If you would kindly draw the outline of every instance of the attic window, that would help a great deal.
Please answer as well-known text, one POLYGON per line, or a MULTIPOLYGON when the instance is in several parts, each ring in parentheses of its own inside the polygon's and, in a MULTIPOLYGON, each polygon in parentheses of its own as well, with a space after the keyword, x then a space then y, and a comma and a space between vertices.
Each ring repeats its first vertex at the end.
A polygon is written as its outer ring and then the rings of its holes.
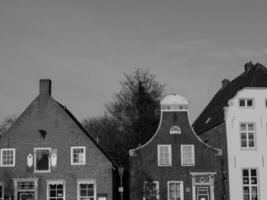
POLYGON ((186 104, 169 104, 171 105, 167 104, 163 104, 162 106, 161 104, 161 110, 164 111, 188 111, 188 105, 186 104))
POLYGON ((172 126, 170 129, 170 134, 181 134, 181 129, 177 126, 172 126))
POLYGON ((239 99, 239 106, 242 107, 246 108, 247 107, 253 107, 254 105, 253 99, 249 98, 243 98, 239 99))

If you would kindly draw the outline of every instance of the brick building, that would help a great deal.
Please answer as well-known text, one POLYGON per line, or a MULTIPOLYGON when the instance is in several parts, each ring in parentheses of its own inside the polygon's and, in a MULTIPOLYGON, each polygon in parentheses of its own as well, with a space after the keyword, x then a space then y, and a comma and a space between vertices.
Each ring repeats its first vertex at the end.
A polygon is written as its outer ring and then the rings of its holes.
POLYGON ((130 200, 150 199, 153 195, 156 199, 167 200, 218 200, 223 198, 224 191, 222 169, 222 153, 220 149, 216 149, 204 143, 195 133, 192 129, 188 117, 188 109, 189 103, 184 97, 177 95, 170 95, 161 100, 161 119, 157 130, 151 139, 145 144, 134 149, 130 150, 130 200))
POLYGON ((265 200, 267 197, 267 176, 265 163, 267 158, 267 115, 266 111, 267 105, 267 68, 258 63, 254 64, 251 61, 244 66, 244 72, 231 81, 226 79, 222 81, 222 86, 195 121, 193 127, 197 134, 210 145, 223 149, 225 168, 227 177, 225 177, 226 188, 230 193, 226 192, 226 199, 235 200, 265 200))
POLYGON ((117 191, 115 178, 117 168, 115 163, 108 157, 74 117, 66 108, 51 97, 51 80, 40 80, 40 93, 16 121, 14 125, 0 139, 0 200, 6 199, 25 200, 29 199, 33 200, 73 200, 71 199, 107 200, 118 199, 115 191, 117 191))

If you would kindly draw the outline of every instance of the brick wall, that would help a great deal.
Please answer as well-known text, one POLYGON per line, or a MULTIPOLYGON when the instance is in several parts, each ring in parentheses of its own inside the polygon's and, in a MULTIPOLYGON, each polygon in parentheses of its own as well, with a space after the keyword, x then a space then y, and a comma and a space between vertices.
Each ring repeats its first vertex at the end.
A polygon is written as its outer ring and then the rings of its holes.
POLYGON ((13 178, 38 178, 38 188, 39 192, 38 197, 39 200, 46 200, 47 185, 46 184, 47 180, 64 179, 66 188, 66 200, 77 199, 77 179, 96 179, 97 193, 100 194, 104 193, 108 195, 108 200, 112 199, 112 181, 112 171, 113 166, 111 162, 96 146, 89 138, 79 127, 59 104, 51 97, 45 97, 40 94, 23 113, 12 128, 0 139, 0 148, 16 148, 16 167, 0 168, 0 180, 4 181, 6 186, 5 191, 5 195, 14 195, 13 178), (51 173, 33 173, 33 169, 29 169, 27 166, 27 155, 32 154, 33 155, 35 147, 50 147, 53 149, 57 149, 57 166, 51 169, 51 173), (71 166, 70 161, 70 146, 86 146, 86 165, 75 166, 71 166), (44 130, 48 133, 43 140, 38 131, 40 129, 44 130))
POLYGON ((130 194, 131 200, 141 200, 140 192, 142 192, 143 183, 144 179, 144 175, 147 175, 155 181, 160 181, 160 199, 167 199, 167 181, 183 181, 184 187, 184 199, 192 199, 192 177, 190 172, 216 172, 215 179, 215 199, 222 199, 223 194, 222 173, 222 156, 215 155, 216 151, 200 141, 192 130, 188 120, 187 112, 163 112, 162 118, 157 132, 151 140, 140 148, 135 151, 135 155, 130 158, 130 194), (160 167, 157 163, 157 144, 172 144, 172 166, 166 167, 160 167), (181 166, 181 158, 180 145, 183 144, 195 144, 195 166, 181 166), (170 135, 169 130, 173 125, 177 125, 181 128, 182 134, 180 135, 170 135), (190 191, 186 191, 186 188, 190 188, 190 191))

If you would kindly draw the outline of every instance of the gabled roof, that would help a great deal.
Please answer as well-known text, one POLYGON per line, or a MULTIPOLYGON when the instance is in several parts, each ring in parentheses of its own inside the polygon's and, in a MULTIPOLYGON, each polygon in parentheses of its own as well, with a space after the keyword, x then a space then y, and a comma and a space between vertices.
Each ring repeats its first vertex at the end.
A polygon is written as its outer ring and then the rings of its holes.
POLYGON ((83 133, 84 132, 87 136, 96 146, 111 162, 114 166, 114 167, 118 168, 120 166, 106 153, 94 139, 86 130, 83 126, 74 116, 67 108, 67 107, 63 105, 56 101, 56 102, 67 114, 76 124, 80 129, 83 133))
POLYGON ((266 67, 259 63, 254 65, 251 61, 245 65, 245 71, 237 77, 230 81, 225 81, 222 87, 214 96, 206 107, 192 125, 195 131, 198 135, 216 126, 224 121, 224 108, 227 104, 228 100, 235 96, 238 91, 245 87, 267 87, 267 71, 266 67))

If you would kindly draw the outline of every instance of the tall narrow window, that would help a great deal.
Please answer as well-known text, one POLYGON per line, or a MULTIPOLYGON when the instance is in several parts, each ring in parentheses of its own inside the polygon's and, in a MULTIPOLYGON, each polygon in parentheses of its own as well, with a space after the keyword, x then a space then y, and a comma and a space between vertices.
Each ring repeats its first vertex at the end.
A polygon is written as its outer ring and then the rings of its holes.
POLYGON ((4 183, 2 182, 0 182, 0 200, 4 200, 4 183))
POLYGON ((65 198, 65 188, 64 181, 58 180, 54 180, 56 181, 48 181, 47 185, 48 199, 49 200, 64 200, 65 198))
POLYGON ((14 167, 15 165, 15 149, 13 148, 7 148, 5 149, 1 149, 0 156, 1 163, 1 167, 14 167))
POLYGON ((258 191, 258 178, 257 169, 243 169, 242 173, 243 179, 243 200, 258 200, 259 196, 258 191))
POLYGON ((71 165, 85 165, 86 163, 86 153, 85 149, 86 151, 85 147, 71 147, 71 165))
POLYGON ((34 171, 37 172, 50 172, 50 156, 51 148, 35 148, 34 151, 34 171))
POLYGON ((158 145, 158 166, 171 166, 172 164, 171 146, 172 145, 158 145))
POLYGON ((168 181, 167 186, 168 192, 167 190, 168 194, 168 200, 183 200, 183 182, 181 181, 168 181))
POLYGON ((181 165, 184 166, 194 166, 195 164, 195 156, 194 145, 181 145, 181 165))
POLYGON ((96 200, 96 185, 95 180, 82 180, 78 181, 78 200, 96 200))
POLYGON ((255 140, 256 142, 255 133, 255 127, 254 123, 242 123, 240 124, 241 140, 241 147, 244 148, 252 148, 256 147, 255 140))
POLYGON ((243 98, 239 99, 239 106, 242 107, 253 107, 254 105, 253 99, 249 98, 243 98))
POLYGON ((159 200, 159 182, 157 181, 145 181, 144 185, 144 189, 143 200, 152 199, 159 200))

